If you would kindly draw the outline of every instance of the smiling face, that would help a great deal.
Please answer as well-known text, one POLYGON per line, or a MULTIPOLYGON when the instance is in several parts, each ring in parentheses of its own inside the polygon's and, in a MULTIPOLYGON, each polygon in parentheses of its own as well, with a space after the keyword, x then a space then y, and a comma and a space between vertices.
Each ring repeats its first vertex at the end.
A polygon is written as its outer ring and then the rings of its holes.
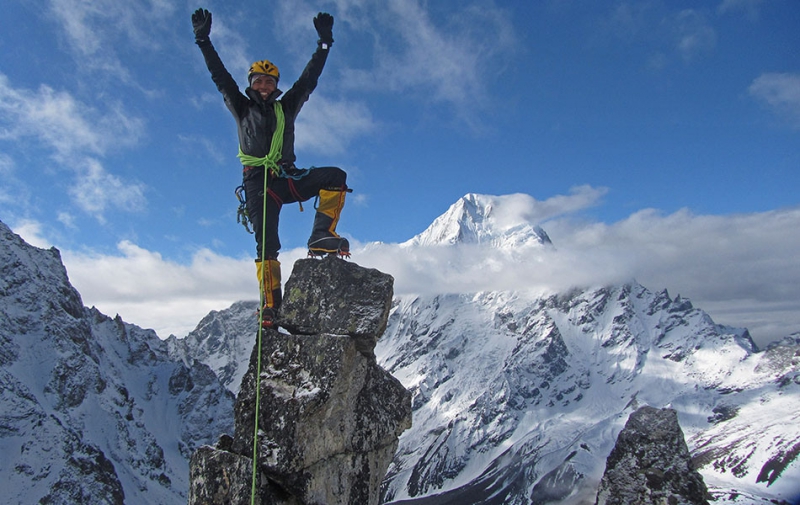
POLYGON ((277 84, 273 76, 266 75, 259 75, 254 77, 251 83, 251 88, 260 94, 263 99, 267 99, 277 88, 277 84))

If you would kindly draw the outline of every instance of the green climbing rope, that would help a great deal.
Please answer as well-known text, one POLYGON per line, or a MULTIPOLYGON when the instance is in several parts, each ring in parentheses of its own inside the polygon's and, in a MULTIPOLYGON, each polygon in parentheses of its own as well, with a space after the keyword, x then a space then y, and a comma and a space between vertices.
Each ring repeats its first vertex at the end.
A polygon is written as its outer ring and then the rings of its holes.
POLYGON ((271 144, 269 152, 265 157, 258 157, 245 154, 242 150, 240 144, 238 155, 242 165, 252 167, 263 166, 269 170, 275 175, 280 175, 281 170, 278 164, 282 154, 285 124, 285 120, 281 102, 275 102, 273 107, 276 118, 276 128, 271 140, 271 144))
MULTIPOLYGON (((255 499, 257 492, 258 439, 259 425, 260 397, 260 387, 263 327, 261 323, 263 319, 264 303, 260 303, 258 322, 257 347, 257 359, 255 379, 255 393, 256 391, 254 422, 253 443, 252 468, 251 493, 251 505, 255 505, 255 499)), ((263 249, 266 239, 266 223, 268 184, 268 178, 266 172, 264 175, 264 199, 262 203, 262 235, 261 261, 264 261, 263 249)), ((265 286, 263 277, 260 281, 260 286, 265 286)))
MULTIPOLYGON (((239 146, 239 158, 244 166, 262 166, 276 174, 280 171, 278 164, 282 151, 284 127, 285 123, 284 116, 280 102, 274 102, 274 108, 277 120, 276 129, 272 138, 269 154, 262 158, 245 155, 239 146)), ((255 389, 256 393, 254 422, 252 466, 251 493, 251 505, 255 505, 257 492, 258 444, 260 400, 260 383, 263 327, 261 323, 263 319, 264 303, 261 303, 259 314, 259 326, 257 338, 257 359, 255 379, 255 389)), ((264 178, 262 209, 262 236, 261 240, 260 261, 264 261, 264 249, 266 242, 267 203, 268 193, 268 173, 265 169, 264 178)), ((260 281, 261 290, 266 285, 263 277, 260 281)), ((265 270, 265 267, 262 271, 262 277, 265 270)))

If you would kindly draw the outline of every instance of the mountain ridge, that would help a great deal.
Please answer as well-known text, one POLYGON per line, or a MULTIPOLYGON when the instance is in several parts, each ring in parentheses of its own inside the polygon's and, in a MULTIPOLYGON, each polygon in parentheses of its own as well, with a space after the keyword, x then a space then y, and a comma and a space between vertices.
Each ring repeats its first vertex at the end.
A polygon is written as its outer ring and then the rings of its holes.
MULTIPOLYGON (((702 443, 702 431, 720 400, 731 393, 729 368, 760 355, 744 330, 732 330, 714 324, 706 314, 688 305, 684 299, 669 300, 638 285, 626 285, 540 299, 526 299, 525 294, 493 293, 471 296, 418 297, 399 302, 389 322, 389 330, 376 349, 380 361, 414 393, 415 425, 402 439, 394 471, 387 484, 387 502, 413 503, 413 498, 455 491, 472 482, 496 482, 498 459, 518 459, 534 448, 550 447, 550 463, 537 456, 541 471, 531 462, 525 465, 530 486, 550 471, 585 480, 598 480, 602 463, 590 455, 609 452, 614 438, 607 435, 618 430, 630 410, 641 403, 661 407, 669 404, 678 409, 690 443, 702 443), (684 370, 674 376, 692 378, 677 380, 649 371, 653 366, 684 370), (550 426, 557 418, 559 427, 571 423, 585 438, 558 434, 560 429, 550 426), (460 359, 469 364, 469 373, 477 378, 456 377, 460 359), (553 451, 554 437, 575 442, 553 451), (600 420, 596 423, 575 422, 576 409, 580 415, 600 420), (521 426, 531 422, 545 430, 547 436, 535 429, 519 431, 521 426), (438 439, 439 428, 449 426, 447 442, 438 439), (443 481, 429 480, 443 472, 454 476, 443 481), (700 420, 686 413, 706 409, 700 420), (486 359, 487 346, 501 355, 486 359), (640 325, 645 319, 657 320, 662 324, 640 325), (461 313, 468 313, 471 323, 464 323, 461 313), (477 463, 473 453, 482 455, 483 463, 477 463), (473 437, 488 430, 492 436, 473 437)), ((759 469, 769 458, 761 458, 758 464, 750 459, 747 474, 755 483, 759 469)), ((795 364, 786 393, 796 400, 798 392, 795 364)), ((777 453, 792 447, 798 436, 784 432, 774 437, 788 439, 777 453)), ((716 447, 742 463, 749 453, 716 447)), ((513 495, 506 503, 523 503, 532 496, 513 495)), ((724 471, 717 475, 705 468, 704 474, 725 481, 724 471)), ((794 420, 798 415, 796 409, 785 414, 794 420)), ((769 381, 762 376, 758 386, 769 381)))
POLYGON ((229 427, 234 396, 221 385, 209 367, 199 362, 188 367, 168 357, 167 345, 151 332, 83 306, 79 293, 71 285, 57 249, 44 250, 30 246, 0 221, 0 413, 0 448, 5 456, 0 463, 0 472, 4 477, 4 494, 9 502, 26 503, 175 503, 186 500, 188 483, 187 457, 197 445, 211 442, 229 427))

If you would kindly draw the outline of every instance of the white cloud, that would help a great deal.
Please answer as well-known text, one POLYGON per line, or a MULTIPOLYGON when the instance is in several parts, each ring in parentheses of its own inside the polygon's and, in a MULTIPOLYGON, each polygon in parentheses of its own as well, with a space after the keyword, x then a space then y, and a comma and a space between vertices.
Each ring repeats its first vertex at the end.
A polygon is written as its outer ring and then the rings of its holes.
POLYGON ((717 45, 717 33, 705 11, 701 9, 690 9, 674 10, 672 5, 662 2, 622 2, 615 6, 606 18, 601 18, 600 24, 602 36, 626 41, 648 49, 647 67, 656 71, 664 70, 675 56, 688 63, 713 54, 717 45))
POLYGON ((0 175, 10 174, 13 170, 15 164, 13 159, 5 153, 0 153, 0 175))
POLYGON ((0 117, 2 123, 1 140, 17 140, 27 137, 34 137, 45 144, 48 149, 53 148, 59 157, 72 155, 76 152, 88 152, 98 154, 102 152, 104 142, 100 130, 95 129, 91 121, 87 118, 81 105, 68 93, 58 92, 43 84, 37 92, 29 90, 13 88, 5 75, 0 74, 0 117))
POLYGON ((255 300, 259 297, 253 259, 236 259, 218 255, 206 249, 198 250, 188 266, 166 260, 158 253, 144 249, 128 241, 119 242, 117 255, 68 251, 61 252, 71 280, 82 296, 87 305, 94 306, 108 315, 120 314, 128 322, 155 329, 163 339, 170 334, 185 335, 210 311, 223 309, 239 299, 255 300))
POLYGON ((563 291, 572 287, 598 286, 636 279, 651 290, 669 289, 672 296, 680 294, 693 300, 696 306, 711 313, 718 323, 748 327, 761 344, 800 329, 800 264, 796 252, 800 247, 800 237, 796 232, 800 224, 800 208, 762 213, 724 216, 697 216, 685 210, 664 216, 653 210, 640 211, 615 224, 579 222, 563 217, 543 225, 555 244, 554 248, 511 252, 486 251, 477 246, 454 248, 430 247, 397 251, 394 245, 373 245, 353 255, 356 262, 391 273, 396 279, 396 293, 470 292, 503 289, 529 289, 543 294, 563 291))
POLYGON ((143 133, 143 121, 125 112, 117 105, 112 105, 101 111, 79 101, 67 92, 55 90, 42 84, 37 91, 14 88, 4 74, 0 75, 0 140, 20 140, 33 138, 41 150, 41 142, 47 148, 44 152, 55 150, 53 154, 59 158, 70 157, 82 152, 100 156, 111 146, 134 145, 143 133))
POLYGON ((77 228, 75 221, 75 216, 67 212, 62 211, 57 213, 57 221, 59 222, 68 228, 75 229, 77 228))
POLYGON ((800 128, 800 74, 782 73, 766 73, 756 78, 749 88, 750 94, 767 105, 777 114, 786 119, 796 128, 800 128))
POLYGON ((717 11, 721 14, 725 14, 737 12, 744 12, 750 19, 757 19, 760 8, 764 0, 723 0, 721 4, 718 7, 717 11))
POLYGON ((105 210, 110 207, 135 211, 142 209, 145 202, 143 186, 120 178, 107 172, 97 159, 112 147, 134 145, 142 135, 143 122, 122 110, 120 106, 113 104, 101 111, 80 102, 67 92, 59 91, 43 85, 36 91, 13 88, 5 75, 0 74, 0 140, 11 141, 23 146, 30 144, 38 151, 51 158, 57 168, 70 168, 75 178, 69 192, 77 206, 102 222, 105 210))
POLYGON ((613 225, 576 226, 566 222, 554 223, 547 228, 558 248, 595 258, 604 258, 608 268, 627 273, 652 289, 669 288, 673 295, 679 293, 692 299, 698 307, 718 310, 718 322, 748 327, 762 343, 800 329, 800 264, 796 252, 800 246, 800 237, 796 232, 800 223, 800 208, 793 208, 762 213, 722 216, 697 216, 685 210, 664 216, 653 210, 641 211, 613 225))
MULTIPOLYGON (((514 26, 508 14, 490 0, 480 0, 460 5, 443 19, 434 19, 427 5, 417 0, 365 0, 359 1, 340 0, 329 3, 335 4, 334 40, 341 31, 371 41, 363 50, 374 64, 366 70, 362 67, 346 69, 342 86, 353 90, 386 93, 413 93, 427 101, 451 105, 461 120, 473 127, 480 127, 479 119, 475 119, 474 107, 483 106, 491 95, 490 86, 493 77, 510 61, 517 50, 514 26)), ((277 23, 298 33, 305 31, 313 34, 310 20, 318 9, 303 2, 284 0, 279 5, 277 23)))
POLYGON ((100 34, 88 24, 88 18, 93 14, 97 15, 106 12, 106 7, 113 7, 122 3, 114 2, 106 6, 68 0, 51 0, 50 5, 51 13, 61 24, 63 30, 73 48, 83 56, 91 55, 99 51, 103 46, 100 34))
POLYGON ((557 195, 542 201, 538 201, 534 200, 530 214, 530 221, 538 223, 560 216, 577 212, 594 206, 599 204, 603 196, 607 195, 608 189, 604 187, 597 188, 587 185, 584 185, 571 188, 569 195, 557 195))
MULTIPOLYGON (((572 219, 570 215, 597 203, 605 190, 583 187, 568 195, 560 195, 521 210, 533 217, 552 216, 543 225, 556 247, 500 251, 476 245, 455 247, 402 247, 397 244, 360 244, 351 239, 354 263, 383 271, 395 277, 395 294, 467 293, 490 290, 529 290, 542 294, 559 293, 574 287, 591 287, 637 280, 652 291, 668 289, 673 297, 679 294, 692 300, 696 306, 711 314, 717 323, 749 328, 759 345, 800 330, 800 260, 796 254, 800 247, 800 207, 761 213, 720 216, 697 215, 685 210, 666 215, 650 209, 640 211, 617 223, 609 224, 572 219)), ((88 303, 111 315, 119 312, 128 322, 156 329, 161 336, 186 334, 211 310, 221 310, 237 300, 256 300, 257 288, 252 259, 233 259, 205 250, 197 251, 189 265, 178 264, 128 242, 120 242, 118 255, 64 252, 64 260, 72 280, 88 303)), ((284 282, 291 272, 294 261, 306 257, 304 248, 281 253, 284 282)), ((23 224, 26 239, 40 237, 36 223, 23 224)))
POLYGON ((15 162, 12 158, 4 153, 0 153, 0 181, 2 181, 2 185, 0 185, 0 204, 12 204, 16 202, 20 199, 20 193, 16 188, 19 184, 14 175, 15 162))
POLYGON ((687 9, 678 13, 673 20, 676 40, 676 48, 684 60, 690 61, 700 56, 706 56, 712 54, 716 47, 717 37, 716 32, 709 24, 704 15, 697 11, 692 9, 687 9))
POLYGON ((493 75, 498 72, 515 52, 515 33, 510 19, 492 3, 463 5, 445 25, 437 24, 422 5, 415 1, 394 1, 385 6, 386 16, 381 16, 381 28, 385 34, 378 44, 377 68, 353 77, 362 87, 395 92, 422 91, 428 98, 453 105, 463 120, 475 122, 475 115, 468 113, 469 107, 484 104, 486 97, 490 96, 489 87, 493 75))
MULTIPOLYGON (((153 328, 162 339, 172 334, 183 336, 195 328, 202 318, 213 310, 221 310, 240 300, 259 300, 255 266, 252 258, 233 258, 217 254, 207 249, 196 250, 188 265, 164 259, 160 253, 142 248, 130 241, 121 241, 117 246, 117 254, 105 254, 94 251, 78 251, 62 250, 62 257, 72 283, 81 294, 84 304, 97 307, 101 312, 111 316, 118 314, 127 322, 146 328, 153 328)), ((33 239, 40 247, 50 247, 40 236, 40 226, 34 222, 22 222, 13 229, 31 244, 33 239)), ((306 249, 282 251, 281 258, 284 282, 289 276, 295 260, 307 257, 306 249)))
POLYGON ((129 77, 129 73, 115 49, 123 44, 127 46, 157 48, 163 37, 160 32, 178 7, 173 4, 162 0, 145 2, 120 2, 116 0, 94 0, 90 2, 79 0, 49 0, 49 15, 59 24, 78 65, 82 70, 89 70, 111 72, 120 77, 129 77))
POLYGON ((102 214, 109 208, 115 208, 133 213, 145 209, 146 200, 144 193, 145 187, 141 184, 126 182, 114 175, 107 172, 97 160, 91 159, 86 159, 81 167, 74 183, 69 192, 77 206, 89 214, 93 215, 101 222, 106 222, 102 214))
POLYGON ((368 108, 363 103, 343 101, 332 101, 322 95, 315 95, 310 100, 312 104, 304 109, 297 119, 296 128, 296 148, 303 150, 307 149, 332 154, 338 154, 344 152, 350 142, 357 137, 371 133, 376 129, 376 125, 368 108))
POLYGON ((12 230, 15 233, 24 239, 29 244, 41 248, 49 248, 53 245, 43 236, 42 223, 29 219, 21 219, 9 226, 12 230))

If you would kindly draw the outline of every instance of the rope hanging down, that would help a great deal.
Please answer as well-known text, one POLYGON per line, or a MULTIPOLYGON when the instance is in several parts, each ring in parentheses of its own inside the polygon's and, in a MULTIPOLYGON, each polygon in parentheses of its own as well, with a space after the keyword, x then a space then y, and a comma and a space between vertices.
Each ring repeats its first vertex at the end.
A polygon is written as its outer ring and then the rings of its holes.
MULTIPOLYGON (((239 146, 239 158, 244 166, 263 166, 277 175, 280 169, 277 163, 280 158, 283 144, 283 137, 285 121, 283 111, 280 102, 274 102, 274 109, 277 121, 276 129, 273 135, 269 154, 265 157, 259 158, 243 154, 239 146)), ((263 317, 264 303, 262 303, 259 312, 259 325, 257 340, 257 361, 255 383, 256 394, 254 422, 252 466, 251 493, 251 505, 255 505, 257 492, 258 444, 260 397, 260 382, 263 326, 261 322, 263 317)), ((264 180, 262 210, 262 235, 260 255, 260 261, 265 261, 263 249, 266 241, 267 206, 268 188, 268 175, 265 169, 264 180)), ((260 282, 261 290, 265 285, 264 273, 267 269, 263 268, 260 282)))
MULTIPOLYGON (((257 341, 257 361, 255 383, 256 396, 255 403, 253 442, 252 467, 251 492, 251 505, 255 505, 255 500, 257 492, 258 441, 259 423, 260 397, 261 358, 262 350, 262 343, 263 325, 260 323, 263 317, 264 303, 260 303, 261 307, 259 311, 259 319, 257 341)), ((262 241, 261 261, 264 262, 263 246, 266 242, 266 224, 268 185, 268 178, 265 172, 264 177, 263 199, 262 206, 262 241)), ((265 286, 264 272, 266 268, 262 269, 262 279, 260 279, 260 285, 265 286)))

